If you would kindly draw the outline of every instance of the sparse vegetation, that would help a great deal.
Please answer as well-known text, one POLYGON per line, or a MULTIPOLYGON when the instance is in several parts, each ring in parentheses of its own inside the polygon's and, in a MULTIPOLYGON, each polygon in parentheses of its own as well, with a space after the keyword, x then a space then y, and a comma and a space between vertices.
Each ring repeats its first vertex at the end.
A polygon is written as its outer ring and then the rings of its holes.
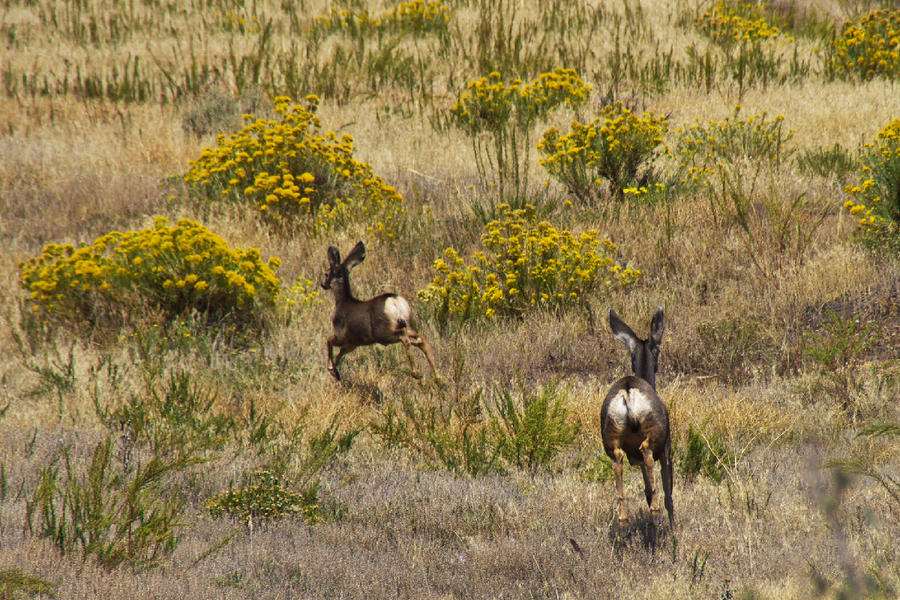
POLYGON ((900 420, 898 217, 897 11, 876 0, 777 2, 382 0, 375 2, 15 0, 0 7, 0 276, 0 477, 0 598, 410 598, 711 598, 896 597, 900 586, 897 424, 900 420), (630 526, 618 526, 612 465, 601 447, 601 393, 629 369, 602 318, 612 308, 630 323, 662 305, 668 321, 656 384, 669 412, 674 463, 674 524, 648 513, 638 468, 624 467, 630 526), (400 344, 350 354, 347 381, 334 382, 324 363, 333 305, 320 291, 328 246, 348 248, 361 239, 372 257, 353 271, 353 289, 361 299, 392 292, 409 299, 417 331, 429 340, 441 378, 410 379, 400 344))

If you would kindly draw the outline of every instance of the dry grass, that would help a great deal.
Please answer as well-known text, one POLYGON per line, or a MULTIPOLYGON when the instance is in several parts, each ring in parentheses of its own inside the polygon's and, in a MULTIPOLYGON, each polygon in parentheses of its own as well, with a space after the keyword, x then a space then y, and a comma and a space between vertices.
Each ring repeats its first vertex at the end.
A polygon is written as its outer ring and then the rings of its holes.
MULTIPOLYGON (((896 438, 855 437, 868 424, 897 421, 900 273, 896 261, 853 244, 853 220, 841 211, 843 182, 801 174, 791 161, 770 176, 772 188, 787 197, 804 192, 811 213, 825 211, 808 244, 779 254, 763 246, 758 257, 749 256, 739 230, 721 224, 699 191, 664 202, 607 210, 563 203, 566 195, 553 182, 547 188, 533 147, 530 196, 556 225, 578 231, 595 228, 619 244, 623 258, 645 273, 637 286, 559 313, 536 311, 508 321, 440 328, 423 316, 417 324, 433 345, 447 388, 412 380, 399 346, 360 348, 343 362, 344 384, 335 383, 325 371, 325 338, 331 326, 331 297, 281 316, 262 340, 242 349, 219 345, 200 327, 192 331, 209 344, 160 354, 162 372, 184 369, 217 395, 216 410, 245 420, 253 410, 318 431, 339 417, 342 430, 360 429, 352 449, 323 470, 320 498, 331 516, 313 527, 296 518, 247 529, 206 515, 202 502, 262 462, 239 447, 230 447, 222 459, 183 475, 189 504, 178 547, 166 565, 149 571, 105 570, 77 555, 60 555, 26 528, 26 508, 41 470, 64 443, 85 455, 103 435, 93 402, 118 403, 142 391, 147 371, 126 331, 76 341, 63 334, 39 344, 24 317, 17 265, 49 243, 88 242, 109 231, 146 227, 155 215, 199 218, 234 246, 259 247, 264 257, 280 256, 282 281, 320 280, 330 243, 345 251, 366 234, 361 224, 318 238, 273 233, 251 215, 236 210, 201 213, 187 203, 169 204, 161 180, 182 173, 214 136, 197 137, 183 129, 184 116, 204 107, 201 96, 160 103, 157 94, 144 104, 19 92, 0 97, 0 358, 0 445, 0 568, 17 567, 59 585, 59 597, 325 598, 738 597, 787 598, 816 596, 819 577, 826 597, 873 569, 886 577, 885 597, 898 593, 900 506, 871 478, 859 477, 842 493, 825 461, 836 458, 860 458, 896 480, 900 467, 896 438), (420 455, 384 445, 368 426, 403 397, 434 404, 499 386, 525 392, 559 379, 568 407, 582 424, 576 442, 535 478, 516 470, 474 478, 426 468, 420 455), (607 385, 629 369, 624 350, 609 333, 604 317, 611 306, 642 335, 657 305, 665 308, 666 328, 659 377, 660 395, 670 408, 677 458, 691 429, 728 449, 722 483, 676 473, 674 530, 653 521, 644 504, 642 483, 635 469, 627 470, 626 499, 636 522, 621 531, 615 523, 613 484, 602 475, 599 406, 607 385), (851 362, 858 375, 851 403, 823 392, 823 376, 809 356, 810 332, 822 333, 832 313, 870 325, 873 344, 851 362)), ((426 101, 409 104, 409 92, 396 82, 347 102, 325 96, 319 114, 326 128, 353 135, 357 156, 402 193, 411 218, 395 245, 369 240, 368 259, 352 273, 359 297, 396 290, 410 299, 433 278, 432 261, 449 245, 465 256, 479 247, 482 224, 475 211, 498 201, 479 186, 470 141, 458 131, 435 132, 426 101)), ((161 78, 160 66, 187 61, 187 40, 196 41, 197 61, 222 68, 214 91, 266 108, 266 89, 239 89, 225 58, 254 48, 258 33, 227 33, 205 8, 174 8, 160 19, 154 3, 135 3, 137 27, 125 39, 91 46, 40 21, 56 3, 14 3, 0 12, 5 34, 18 32, 0 66, 16 76, 59 76, 68 64, 105 73, 138 55, 147 78, 161 78)), ((642 108, 670 115, 671 127, 730 115, 739 102, 745 114, 782 114, 799 150, 838 144, 853 152, 900 112, 894 81, 830 82, 814 71, 798 81, 741 87, 722 75, 711 91, 679 82, 652 93, 640 82, 618 82, 617 94, 642 108)), ((689 44, 705 49, 710 42, 677 20, 698 7, 672 1, 606 6, 582 73, 596 88, 587 108, 550 119, 561 130, 574 118, 591 118, 612 85, 606 57, 616 50, 615 30, 625 31, 619 45, 651 56, 657 41, 681 61, 689 44), (642 8, 639 28, 624 9, 642 8)), ((467 81, 484 75, 449 50, 433 69, 433 105, 448 108, 467 81)), ((299 38, 279 2, 258 2, 239 13, 275 19, 273 57, 299 38)), ((483 14, 480 2, 458 7, 457 49, 474 47, 473 31, 483 14)), ((83 22, 115 12, 120 4, 97 0, 79 13, 83 22)), ((851 3, 790 3, 842 16, 851 3)), ((437 42, 404 40, 397 48, 414 53, 437 42)), ((525 3, 515 18, 535 20, 538 3, 525 3)), ((302 13, 323 14, 329 5, 313 1, 302 13)), ((802 37, 799 48, 810 53, 816 41, 802 37)))

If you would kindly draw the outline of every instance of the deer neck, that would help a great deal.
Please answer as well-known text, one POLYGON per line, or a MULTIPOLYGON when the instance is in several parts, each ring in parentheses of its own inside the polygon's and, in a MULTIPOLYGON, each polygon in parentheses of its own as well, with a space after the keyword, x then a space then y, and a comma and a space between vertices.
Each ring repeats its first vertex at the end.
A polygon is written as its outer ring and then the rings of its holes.
POLYGON ((636 356, 633 364, 635 376, 645 380, 655 391, 656 387, 655 384, 656 360, 649 348, 644 344, 639 349, 640 354, 636 356))
POLYGON ((337 280, 332 283, 332 290, 336 306, 347 303, 352 303, 357 301, 353 294, 350 286, 349 277, 344 277, 337 280))

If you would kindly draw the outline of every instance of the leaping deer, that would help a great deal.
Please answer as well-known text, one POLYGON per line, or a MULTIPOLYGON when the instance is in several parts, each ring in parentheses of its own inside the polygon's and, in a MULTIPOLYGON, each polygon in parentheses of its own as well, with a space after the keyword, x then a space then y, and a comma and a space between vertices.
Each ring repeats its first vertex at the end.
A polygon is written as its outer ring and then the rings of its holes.
POLYGON ((631 465, 640 465, 643 475, 646 499, 652 514, 660 514, 658 490, 654 483, 653 461, 659 462, 663 489, 670 526, 674 526, 674 514, 672 496, 673 472, 671 453, 671 441, 668 411, 657 394, 655 387, 655 377, 664 325, 662 308, 657 308, 651 322, 649 339, 642 340, 610 309, 609 322, 614 336, 625 344, 631 355, 633 375, 624 377, 613 384, 606 396, 601 409, 602 440, 605 452, 612 459, 617 492, 620 527, 628 523, 623 487, 623 464, 626 457, 631 465))
POLYGON ((384 345, 402 342, 415 378, 422 377, 409 349, 410 345, 418 347, 424 354, 435 376, 439 379, 430 347, 425 339, 413 329, 410 305, 405 298, 391 293, 383 294, 365 301, 358 300, 352 294, 349 278, 349 270, 365 260, 365 244, 360 240, 342 262, 339 250, 331 245, 327 251, 329 266, 326 270, 321 284, 322 288, 332 290, 335 301, 335 309, 332 319, 333 333, 327 340, 328 370, 336 380, 340 380, 338 365, 343 357, 358 347, 378 343, 384 345), (337 356, 333 357, 334 346, 340 349, 337 356))

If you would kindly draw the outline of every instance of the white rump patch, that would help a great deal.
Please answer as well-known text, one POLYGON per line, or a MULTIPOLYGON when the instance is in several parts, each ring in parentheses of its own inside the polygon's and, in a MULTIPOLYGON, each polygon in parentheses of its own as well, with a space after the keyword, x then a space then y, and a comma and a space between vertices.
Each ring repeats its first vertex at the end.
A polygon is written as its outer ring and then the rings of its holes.
POLYGON ((385 300, 384 309, 385 315, 391 322, 396 323, 402 319, 408 326, 411 320, 410 315, 411 312, 410 307, 406 299, 400 296, 394 296, 385 300))
POLYGON ((642 422, 649 415, 653 413, 653 404, 647 396, 638 389, 631 388, 626 390, 620 390, 613 399, 610 404, 608 410, 608 418, 611 418, 617 427, 621 428, 625 426, 627 422, 627 416, 629 411, 635 420, 642 422))

